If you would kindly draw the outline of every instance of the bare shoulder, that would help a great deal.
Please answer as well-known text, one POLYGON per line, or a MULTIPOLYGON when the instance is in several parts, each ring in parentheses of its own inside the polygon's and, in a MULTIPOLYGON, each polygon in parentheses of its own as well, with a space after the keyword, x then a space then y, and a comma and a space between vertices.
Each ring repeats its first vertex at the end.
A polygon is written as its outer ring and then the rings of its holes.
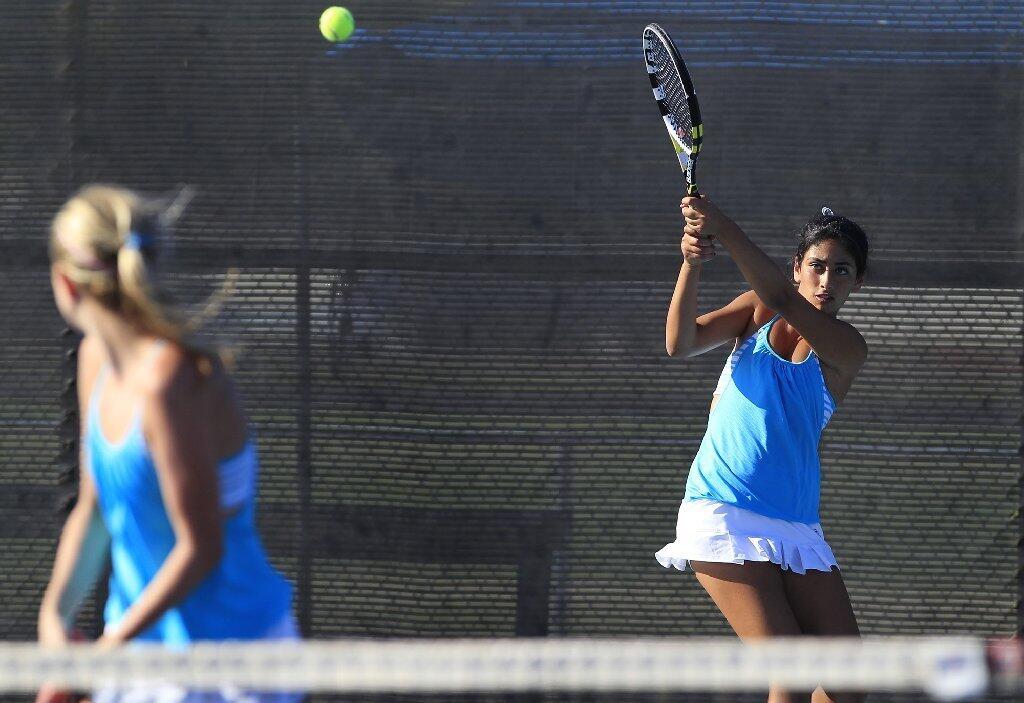
POLYGON ((748 338, 773 318, 776 312, 769 308, 753 290, 743 295, 748 296, 753 309, 751 317, 750 324, 744 336, 748 338))
POLYGON ((838 373, 845 379, 851 381, 860 371, 867 359, 869 350, 867 342, 863 335, 850 322, 833 317, 833 322, 839 332, 837 336, 841 338, 844 348, 844 352, 841 365, 825 359, 819 356, 819 363, 838 373))
POLYGON ((852 325, 844 321, 835 319, 836 323, 841 325, 847 339, 844 343, 846 347, 842 365, 827 360, 819 355, 818 359, 827 387, 836 403, 843 403, 848 393, 868 357, 868 346, 862 334, 852 325))
POLYGON ((161 400, 166 401, 177 398, 188 398, 207 393, 211 387, 217 387, 224 379, 224 371, 220 364, 213 363, 208 373, 204 373, 197 359, 196 353, 178 344, 167 342, 158 346, 149 362, 148 372, 142 381, 144 395, 153 400, 161 400))
POLYGON ((867 350, 867 343, 864 337, 855 326, 848 322, 842 319, 836 318, 836 321, 844 326, 851 331, 860 342, 865 350, 867 350))
POLYGON ((835 321, 844 329, 846 334, 853 345, 853 347, 859 355, 861 365, 866 360, 868 353, 868 345, 864 337, 855 326, 848 322, 835 317, 835 321))
POLYGON ((754 290, 749 290, 739 295, 730 302, 724 309, 732 309, 743 310, 749 315, 752 321, 758 309, 761 305, 760 299, 754 290))
POLYGON ((743 312, 743 328, 735 336, 734 349, 752 336, 766 322, 770 319, 773 313, 764 304, 755 291, 750 290, 738 295, 722 311, 734 310, 743 312))

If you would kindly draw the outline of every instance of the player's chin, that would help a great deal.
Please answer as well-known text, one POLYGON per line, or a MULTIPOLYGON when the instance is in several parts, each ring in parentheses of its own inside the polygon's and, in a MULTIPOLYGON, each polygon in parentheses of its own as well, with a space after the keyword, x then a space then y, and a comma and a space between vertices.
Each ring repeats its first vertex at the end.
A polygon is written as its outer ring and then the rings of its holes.
POLYGON ((841 306, 841 302, 834 297, 824 297, 812 296, 809 300, 815 307, 824 312, 833 313, 837 312, 841 306))
POLYGON ((845 301, 834 299, 832 299, 820 308, 822 312, 835 316, 838 314, 845 301))

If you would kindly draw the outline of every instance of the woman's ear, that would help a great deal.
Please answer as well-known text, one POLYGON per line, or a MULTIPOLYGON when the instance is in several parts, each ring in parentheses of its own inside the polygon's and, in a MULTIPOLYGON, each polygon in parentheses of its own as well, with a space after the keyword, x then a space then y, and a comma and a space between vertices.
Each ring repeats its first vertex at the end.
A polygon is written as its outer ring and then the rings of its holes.
POLYGON ((59 269, 58 267, 54 266, 51 271, 51 277, 53 288, 71 302, 76 303, 80 300, 81 296, 79 285, 59 269))
POLYGON ((793 283, 799 284, 799 278, 800 262, 798 258, 794 256, 792 264, 792 273, 793 283))

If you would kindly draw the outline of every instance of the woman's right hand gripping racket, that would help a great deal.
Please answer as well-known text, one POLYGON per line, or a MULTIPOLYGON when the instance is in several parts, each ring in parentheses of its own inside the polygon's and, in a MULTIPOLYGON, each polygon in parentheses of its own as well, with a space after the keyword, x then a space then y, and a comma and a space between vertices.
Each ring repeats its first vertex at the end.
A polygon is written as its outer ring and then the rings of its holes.
POLYGON ((696 197, 700 196, 695 179, 695 164, 700 151, 703 135, 703 127, 698 104, 691 79, 684 63, 670 36, 658 25, 653 23, 646 26, 643 33, 643 43, 646 66, 654 95, 687 183, 686 195, 696 197))

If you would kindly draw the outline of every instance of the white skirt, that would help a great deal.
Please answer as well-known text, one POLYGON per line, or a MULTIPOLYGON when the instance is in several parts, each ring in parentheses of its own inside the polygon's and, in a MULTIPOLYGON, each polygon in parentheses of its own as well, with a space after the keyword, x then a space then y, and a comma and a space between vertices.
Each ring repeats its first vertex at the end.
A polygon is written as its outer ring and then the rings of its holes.
POLYGON ((663 567, 684 571, 690 560, 742 564, 748 561, 771 562, 799 574, 804 574, 809 569, 824 571, 839 568, 833 552, 825 540, 820 524, 808 524, 767 517, 738 507, 711 500, 682 500, 678 515, 675 540, 656 553, 656 558, 663 567))

